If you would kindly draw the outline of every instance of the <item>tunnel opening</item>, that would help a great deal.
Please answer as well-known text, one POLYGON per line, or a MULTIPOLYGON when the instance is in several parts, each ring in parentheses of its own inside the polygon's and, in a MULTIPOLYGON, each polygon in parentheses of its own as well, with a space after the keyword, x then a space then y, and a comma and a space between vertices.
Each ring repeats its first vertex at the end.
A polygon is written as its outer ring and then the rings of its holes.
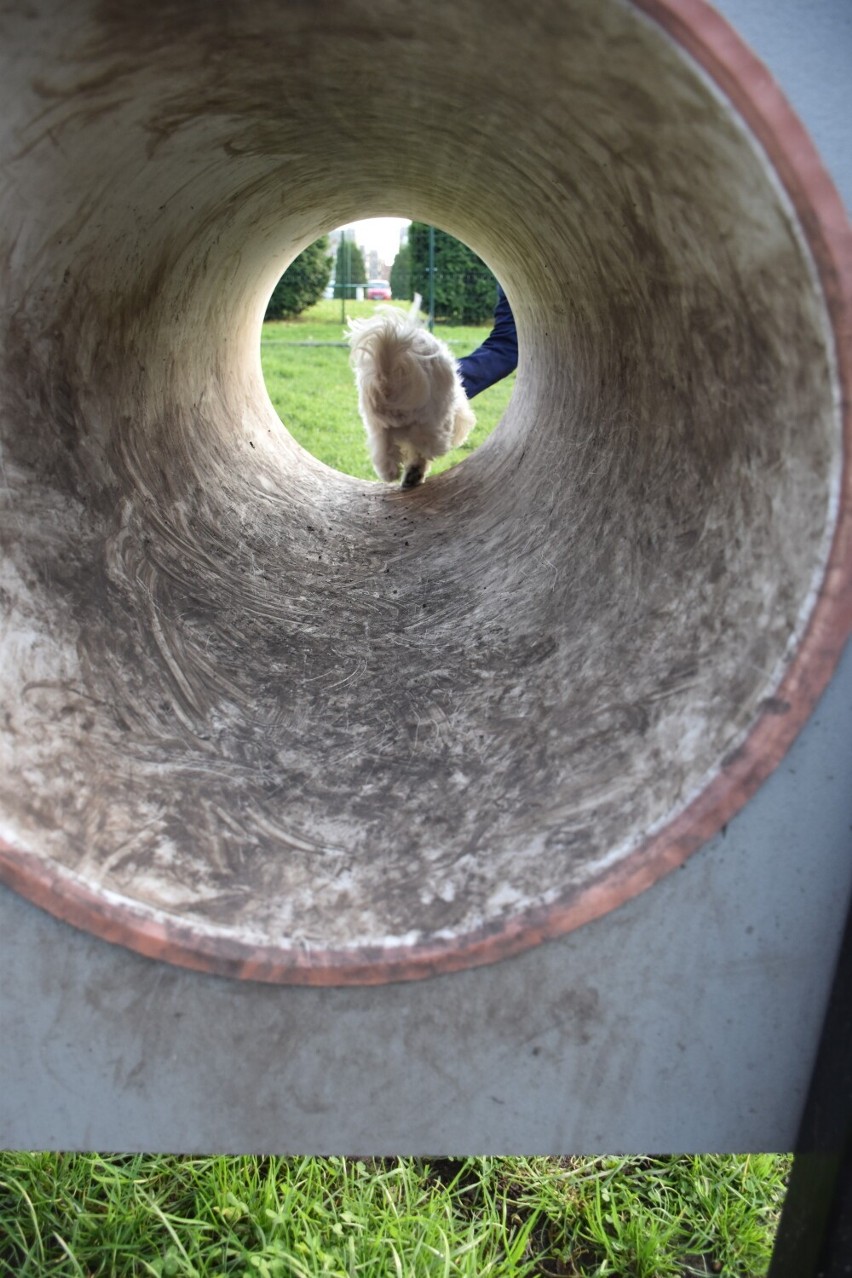
POLYGON ((350 323, 374 318, 390 305, 417 316, 419 322, 432 331, 466 373, 477 424, 457 447, 432 461, 429 472, 432 478, 464 460, 496 429, 509 404, 516 379, 511 351, 511 312, 499 311, 500 329, 492 336, 500 282, 467 245, 438 229, 407 218, 364 219, 314 241, 282 274, 267 306, 259 342, 264 382, 276 415, 299 444, 324 464, 355 478, 378 482, 360 415, 348 341, 350 323))
POLYGON ((718 829, 776 763, 827 678, 848 630, 848 465, 841 408, 848 358, 836 198, 780 97, 750 97, 756 64, 714 16, 689 26, 678 5, 540 4, 520 31, 511 8, 487 7, 465 29, 450 5, 424 34, 394 7, 254 5, 227 13, 47 5, 39 42, 22 18, 5 43, 12 109, 3 124, 4 339, 0 407, 5 456, 0 867, 4 880, 64 918, 144 952, 206 970, 266 980, 329 983, 403 979, 496 959, 585 922, 648 886, 718 829), (411 493, 354 481, 314 460, 281 426, 264 387, 256 337, 277 270, 327 227, 408 207, 470 244, 505 282, 521 335, 519 381, 501 427, 466 462, 411 493), (372 94, 329 74, 379 36, 399 52, 391 117, 372 94), (375 146, 369 179, 360 164, 365 138, 375 146), (281 50, 290 68, 282 103, 281 50))

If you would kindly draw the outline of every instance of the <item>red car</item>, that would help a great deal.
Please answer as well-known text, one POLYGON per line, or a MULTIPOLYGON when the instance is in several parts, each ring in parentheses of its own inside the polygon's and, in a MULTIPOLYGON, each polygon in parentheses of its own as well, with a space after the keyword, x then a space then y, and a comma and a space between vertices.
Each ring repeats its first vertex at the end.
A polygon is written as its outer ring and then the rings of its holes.
POLYGON ((373 300, 389 301, 392 297, 390 286, 387 281, 379 280, 372 280, 367 283, 366 290, 366 299, 373 300))

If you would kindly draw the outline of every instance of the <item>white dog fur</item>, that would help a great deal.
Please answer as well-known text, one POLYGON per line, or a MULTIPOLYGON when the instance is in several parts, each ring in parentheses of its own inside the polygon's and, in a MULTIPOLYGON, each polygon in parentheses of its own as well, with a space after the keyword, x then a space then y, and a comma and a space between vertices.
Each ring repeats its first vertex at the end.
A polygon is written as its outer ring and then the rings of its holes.
POLYGON ((408 313, 394 307, 383 307, 370 319, 349 319, 351 362, 356 375, 360 413, 365 426, 373 465, 380 478, 391 483, 398 480, 402 469, 401 488, 408 489, 423 483, 431 461, 463 443, 476 421, 461 383, 455 359, 446 344, 423 327, 418 318, 419 296, 408 313))

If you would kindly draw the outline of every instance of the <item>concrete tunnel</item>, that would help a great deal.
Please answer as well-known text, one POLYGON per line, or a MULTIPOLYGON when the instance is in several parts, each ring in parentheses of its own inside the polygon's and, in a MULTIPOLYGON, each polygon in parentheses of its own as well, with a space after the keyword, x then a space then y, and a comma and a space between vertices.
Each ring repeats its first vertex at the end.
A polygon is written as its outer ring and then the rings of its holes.
POLYGON ((850 233, 840 203, 806 135, 768 75, 712 8, 690 0, 474 0, 419 9, 390 0, 215 5, 161 0, 137 10, 111 0, 42 0, 2 16, 2 571, 3 613, 0 879, 61 918, 140 952, 201 970, 274 982, 349 984, 415 978, 499 959, 591 920, 652 885, 722 827, 777 764, 827 683, 850 629, 850 233), (320 233, 361 216, 412 215, 459 236, 487 261, 507 289, 519 326, 521 357, 516 393, 497 432, 462 464, 410 494, 336 473, 300 449, 272 409, 261 377, 258 336, 266 301, 285 264, 320 233))

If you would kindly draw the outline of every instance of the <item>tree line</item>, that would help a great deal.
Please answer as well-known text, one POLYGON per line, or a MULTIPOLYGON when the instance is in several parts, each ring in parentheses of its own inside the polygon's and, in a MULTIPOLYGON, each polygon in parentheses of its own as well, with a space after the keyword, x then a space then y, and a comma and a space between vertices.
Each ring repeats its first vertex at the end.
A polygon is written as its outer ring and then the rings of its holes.
MULTIPOLYGON (((474 325, 484 323, 491 317, 496 299, 496 279, 482 260, 459 240, 440 230, 434 230, 434 274, 430 272, 429 225, 413 221, 409 228, 408 243, 399 249, 391 269, 389 283, 395 300, 411 300, 417 292, 423 299, 424 310, 429 306, 430 283, 433 287, 435 319, 439 323, 474 325)), ((279 280, 267 306, 265 319, 286 319, 295 317, 320 299, 328 286, 334 268, 335 296, 367 282, 363 254, 358 245, 344 237, 338 245, 336 260, 330 254, 328 236, 323 236, 305 249, 293 262, 279 280)))

